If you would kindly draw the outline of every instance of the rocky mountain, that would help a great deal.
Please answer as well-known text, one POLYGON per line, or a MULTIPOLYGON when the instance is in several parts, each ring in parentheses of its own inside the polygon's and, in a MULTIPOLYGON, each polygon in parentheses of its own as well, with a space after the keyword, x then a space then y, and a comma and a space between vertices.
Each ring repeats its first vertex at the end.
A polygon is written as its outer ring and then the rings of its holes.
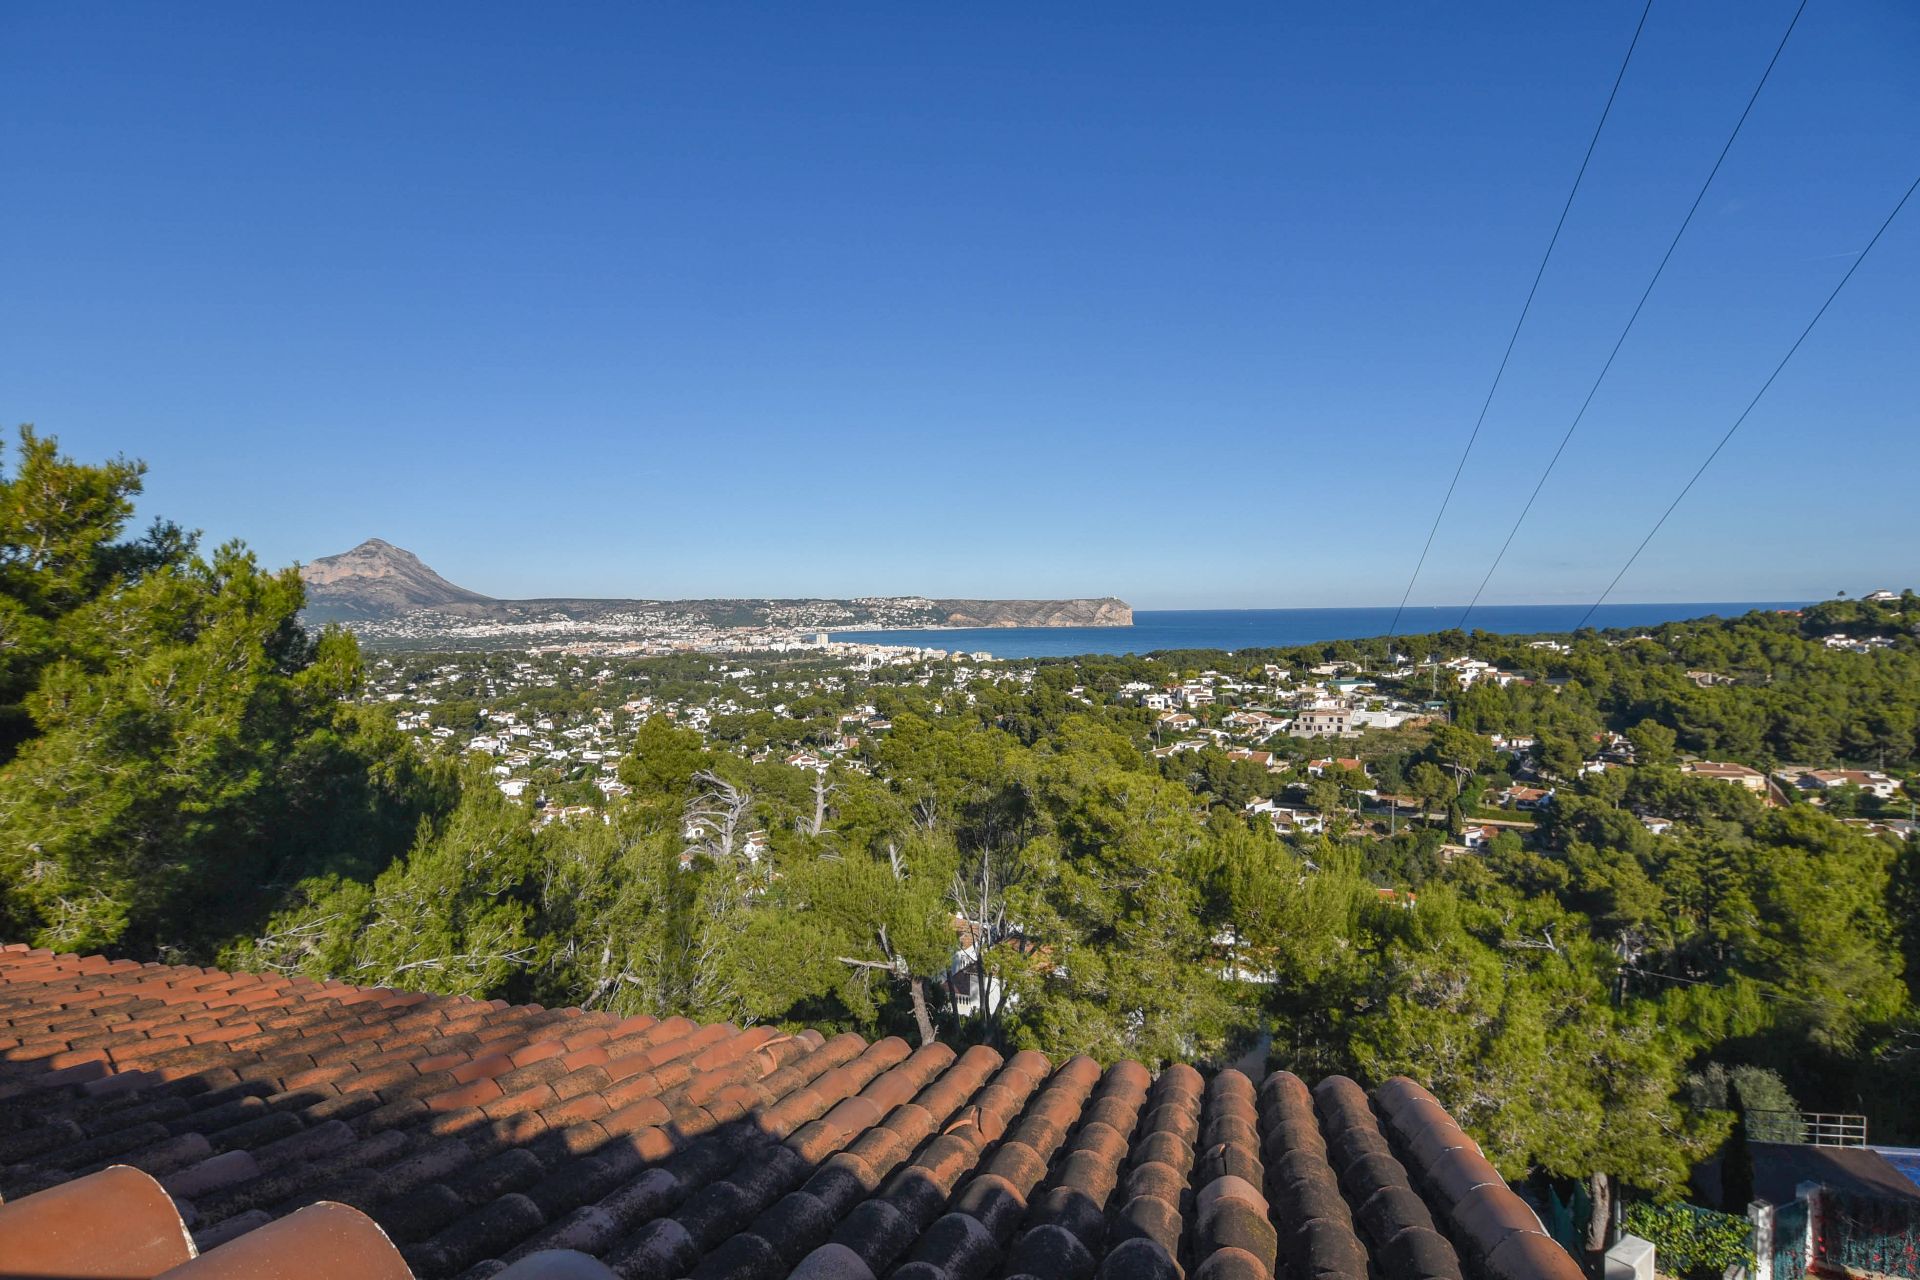
POLYGON ((451 606, 484 606, 494 603, 489 597, 461 588, 441 577, 411 552, 374 537, 343 553, 318 559, 302 567, 301 574, 307 588, 309 617, 319 621, 391 617, 423 609, 441 609, 451 606))
POLYGON ((1109 597, 1097 599, 1049 600, 934 600, 933 605, 944 613, 946 625, 991 628, 1028 627, 1089 627, 1132 626, 1132 608, 1125 601, 1109 597))

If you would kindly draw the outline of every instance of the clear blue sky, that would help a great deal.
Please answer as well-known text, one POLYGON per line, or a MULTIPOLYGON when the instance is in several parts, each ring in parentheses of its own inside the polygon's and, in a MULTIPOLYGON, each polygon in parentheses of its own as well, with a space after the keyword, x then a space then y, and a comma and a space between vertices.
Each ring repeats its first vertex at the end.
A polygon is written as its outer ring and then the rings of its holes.
MULTIPOLYGON (((876 5, 83 4, 0 5, 0 421, 33 421, 83 458, 123 452, 152 464, 146 507, 285 564, 385 536, 464 585, 498 595, 1121 595, 1145 607, 1393 604, 1398 599, 1639 13, 1639 4, 876 5)), ((1590 600, 1752 392, 1920 165, 1920 7, 1902 0, 1814 0, 1686 241, 1487 600, 1590 600)), ((1920 582, 1914 475, 1920 474, 1920 209, 1911 206, 1616 597, 1627 600, 1792 599, 1920 582)), ((1415 603, 1467 597, 1752 89, 1795 0, 1659 0, 1415 603)))

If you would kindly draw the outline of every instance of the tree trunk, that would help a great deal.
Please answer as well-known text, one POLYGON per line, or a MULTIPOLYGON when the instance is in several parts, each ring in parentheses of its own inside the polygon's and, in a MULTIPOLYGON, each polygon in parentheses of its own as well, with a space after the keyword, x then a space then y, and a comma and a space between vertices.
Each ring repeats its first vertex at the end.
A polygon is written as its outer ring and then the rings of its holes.
POLYGON ((922 1047, 933 1045, 936 1041, 934 1029, 928 1009, 922 977, 912 976, 909 981, 913 1011, 918 1028, 922 1047))
POLYGON ((976 996, 981 1018, 984 1043, 998 1044, 997 1022, 998 1008, 989 1001, 988 972, 984 957, 985 949, 983 942, 976 942, 974 966, 976 982, 976 996))
POLYGON ((1604 1277, 1604 1254, 1607 1247, 1611 1218, 1611 1190, 1609 1176, 1602 1172, 1594 1172, 1589 1177, 1590 1212, 1586 1235, 1586 1261, 1588 1273, 1596 1277, 1604 1277))
POLYGON ((817 838, 822 834, 826 812, 826 801, 827 789, 824 775, 817 774, 813 790, 814 810, 809 834, 817 838))

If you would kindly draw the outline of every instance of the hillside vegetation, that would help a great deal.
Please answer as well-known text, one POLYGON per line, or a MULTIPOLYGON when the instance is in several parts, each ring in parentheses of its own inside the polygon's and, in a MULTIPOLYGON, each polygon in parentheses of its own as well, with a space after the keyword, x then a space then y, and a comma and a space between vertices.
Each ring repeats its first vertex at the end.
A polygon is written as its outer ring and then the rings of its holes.
MULTIPOLYGON (((128 536, 138 464, 78 465, 24 432, 0 487, 0 934, 62 949, 261 967, 433 990, 705 1018, 892 1031, 1113 1057, 1222 1061, 1264 1042, 1276 1063, 1374 1080, 1402 1071, 1427 1082, 1509 1174, 1616 1175, 1649 1192, 1672 1193, 1730 1119, 1687 1081, 1750 1066, 1776 1069, 1805 1106, 1870 1112, 1879 1139, 1910 1139, 1920 1060, 1918 841, 1896 834, 1913 796, 1760 794, 1682 770, 1694 756, 1761 767, 1856 764, 1909 780, 1920 750, 1920 600, 1834 601, 1801 612, 1672 624, 1643 635, 1582 633, 1545 648, 1521 639, 1453 633, 1275 652, 1047 661, 963 679, 946 667, 832 680, 696 728, 645 717, 616 770, 623 790, 578 821, 539 821, 534 795, 509 800, 483 765, 401 734, 388 707, 361 701, 367 669, 350 634, 301 628, 298 573, 265 571, 238 545, 206 552, 173 525, 128 536), (1153 755, 1156 716, 1122 697, 1123 687, 1335 661, 1444 706, 1436 719, 1338 745, 1276 738, 1264 764, 1213 749, 1153 755), (1522 777, 1554 791, 1552 803, 1466 854, 1459 833, 1501 787, 1522 777), (844 712, 867 705, 884 725, 821 772, 785 764, 784 749, 838 734, 844 712), (1324 830, 1283 835, 1247 802, 1290 786, 1324 830), (1524 677, 1463 687, 1409 660, 1469 654, 1524 677), (949 992, 971 985, 986 1007, 961 1018, 949 992), (1306 766, 1325 754, 1353 756, 1367 772, 1306 766), (1493 734, 1533 740, 1521 752, 1496 752, 1493 734), (1859 650, 1827 643, 1839 634, 1885 641, 1859 650)), ((719 678, 703 657, 634 664, 622 676, 689 699, 719 678)), ((522 708, 564 722, 598 696, 558 680, 522 708)), ((476 703, 446 697, 435 716, 473 719, 476 703)))

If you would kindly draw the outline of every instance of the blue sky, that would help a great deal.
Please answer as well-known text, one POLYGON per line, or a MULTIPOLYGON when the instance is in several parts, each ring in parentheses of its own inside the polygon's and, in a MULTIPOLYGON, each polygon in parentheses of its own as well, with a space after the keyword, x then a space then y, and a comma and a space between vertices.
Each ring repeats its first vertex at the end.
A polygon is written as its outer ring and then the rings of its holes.
MULTIPOLYGON (((1363 605, 1397 602, 1633 28, 1638 2, 1571 5, 321 5, 0 5, 0 420, 34 422, 82 458, 123 452, 152 464, 146 507, 285 564, 385 536, 464 585, 498 595, 1120 595, 1144 607, 1363 605)), ((1920 146, 1920 9, 1901 0, 1815 0, 1609 380, 1486 598, 1490 603, 1591 600, 1754 390, 1912 178, 1920 146)), ((1912 477, 1920 467, 1920 208, 1908 208, 1722 458, 1615 595, 1624 600, 1782 600, 1920 582, 1912 477)), ((1795 0, 1659 0, 1414 602, 1460 602, 1470 595, 1772 52, 1795 0)))

